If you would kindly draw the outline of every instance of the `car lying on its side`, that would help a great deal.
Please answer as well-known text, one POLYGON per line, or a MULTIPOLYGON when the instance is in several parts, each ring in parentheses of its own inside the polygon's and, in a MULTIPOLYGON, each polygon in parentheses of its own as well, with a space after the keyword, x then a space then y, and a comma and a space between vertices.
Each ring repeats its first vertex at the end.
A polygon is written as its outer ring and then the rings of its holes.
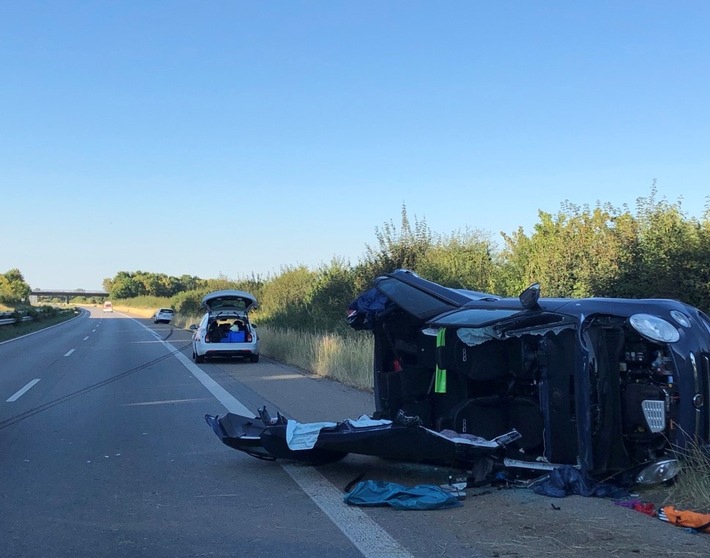
POLYGON ((533 285, 516 298, 503 298, 485 293, 443 287, 404 269, 375 279, 373 288, 360 296, 350 307, 349 322, 354 329, 370 330, 374 337, 374 423, 361 428, 347 420, 322 429, 307 452, 293 449, 286 438, 288 421, 281 417, 242 417, 232 414, 205 418, 225 444, 258 456, 282 457, 315 462, 341 457, 348 452, 476 468, 484 462, 486 474, 502 470, 537 473, 572 465, 592 478, 637 483, 655 483, 669 480, 678 472, 678 451, 692 444, 707 447, 710 434, 710 318, 698 309, 676 300, 591 298, 585 299, 541 298, 539 285, 533 285))
POLYGON ((159 308, 154 314, 152 318, 154 323, 170 323, 173 318, 175 313, 172 308, 159 308))
POLYGON ((202 300, 202 305, 207 311, 197 326, 193 326, 192 346, 193 351, 192 355, 195 362, 202 363, 209 357, 239 357, 246 358, 255 363, 259 361, 259 340, 256 328, 249 320, 249 310, 256 308, 257 302, 255 297, 251 294, 243 291, 233 290, 222 290, 206 294, 202 300))

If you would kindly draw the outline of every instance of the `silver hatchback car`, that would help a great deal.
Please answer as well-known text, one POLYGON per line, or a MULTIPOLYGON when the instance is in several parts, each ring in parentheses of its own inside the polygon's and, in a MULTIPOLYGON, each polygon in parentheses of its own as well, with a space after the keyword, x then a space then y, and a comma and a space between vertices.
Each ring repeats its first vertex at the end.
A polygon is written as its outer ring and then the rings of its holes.
POLYGON ((153 322, 157 324, 158 323, 170 323, 174 316, 174 310, 171 308, 160 308, 153 314, 153 322))
POLYGON ((203 363, 207 357, 239 357, 246 358, 255 363, 259 361, 259 341, 255 326, 249 321, 248 312, 257 306, 256 298, 251 294, 243 291, 233 290, 222 290, 210 293, 202 298, 201 304, 207 311, 199 323, 194 329, 192 340, 194 362, 203 363))

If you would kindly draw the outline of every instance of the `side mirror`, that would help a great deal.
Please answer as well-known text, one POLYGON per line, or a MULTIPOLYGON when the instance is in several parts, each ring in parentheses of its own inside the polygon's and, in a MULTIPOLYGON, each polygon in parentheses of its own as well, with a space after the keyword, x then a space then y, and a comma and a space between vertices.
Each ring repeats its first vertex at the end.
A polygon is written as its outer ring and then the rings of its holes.
POLYGON ((193 330, 194 331, 198 329, 198 328, 197 324, 192 324, 189 326, 189 330, 193 330))
POLYGON ((539 283, 534 283, 527 288, 519 295, 519 299, 523 307, 528 310, 538 308, 538 301, 540 297, 540 287, 539 283))

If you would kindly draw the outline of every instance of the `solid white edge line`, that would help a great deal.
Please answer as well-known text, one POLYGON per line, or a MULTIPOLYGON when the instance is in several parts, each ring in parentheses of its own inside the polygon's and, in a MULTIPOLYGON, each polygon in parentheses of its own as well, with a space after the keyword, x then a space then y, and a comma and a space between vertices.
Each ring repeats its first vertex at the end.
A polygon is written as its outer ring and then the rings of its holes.
POLYGON ((366 558, 413 558, 413 555, 402 546, 362 510, 344 503, 343 494, 336 488, 318 471, 311 466, 293 463, 281 463, 281 466, 333 523, 353 544, 366 558))
POLYGON ((31 381, 18 391, 5 401, 7 402, 15 402, 30 389, 41 380, 37 378, 31 381))
POLYGON ((11 343, 18 340, 47 331, 48 330, 62 326, 76 319, 81 317, 85 317, 90 314, 87 310, 81 308, 81 312, 73 317, 69 319, 59 323, 16 337, 0 342, 0 345, 11 343))
MULTIPOLYGON (((283 462, 280 466, 366 558, 414 558, 412 555, 362 510, 345 504, 342 493, 335 487, 318 471, 313 467, 283 462)), ((229 412, 249 417, 255 415, 207 374, 180 352, 175 352, 172 345, 160 338, 159 340, 214 396, 229 412)), ((155 335, 153 330, 135 319, 131 318, 146 330, 155 335)))

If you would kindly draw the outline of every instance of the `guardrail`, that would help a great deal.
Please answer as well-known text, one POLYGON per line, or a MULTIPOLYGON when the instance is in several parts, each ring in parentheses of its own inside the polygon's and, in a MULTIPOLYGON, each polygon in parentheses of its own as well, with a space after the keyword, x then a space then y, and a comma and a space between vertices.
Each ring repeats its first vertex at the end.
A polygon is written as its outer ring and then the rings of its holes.
MULTIPOLYGON (((0 326, 5 325, 11 325, 17 322, 17 318, 3 318, 5 319, 0 319, 0 326)), ((20 319, 20 321, 24 322, 25 321, 32 321, 34 317, 30 316, 25 316, 20 319)))

